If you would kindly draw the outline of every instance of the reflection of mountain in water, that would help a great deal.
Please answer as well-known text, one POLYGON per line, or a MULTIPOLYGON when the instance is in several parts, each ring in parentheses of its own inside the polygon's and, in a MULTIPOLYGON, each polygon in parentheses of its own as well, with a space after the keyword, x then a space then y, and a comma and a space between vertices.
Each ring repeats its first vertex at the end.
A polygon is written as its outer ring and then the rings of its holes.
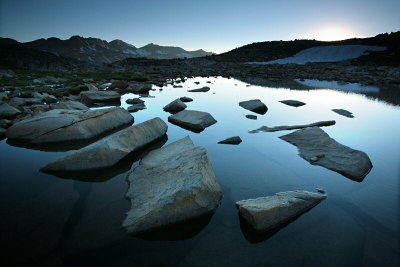
POLYGON ((327 89, 336 90, 344 92, 348 92, 365 95, 366 97, 383 101, 391 105, 400 106, 400 88, 390 87, 364 86, 358 83, 343 83, 335 81, 325 81, 309 79, 300 80, 300 79, 291 80, 287 80, 283 79, 278 81, 276 80, 272 80, 255 77, 235 77, 235 79, 254 85, 275 88, 287 88, 293 90, 298 90, 327 89))

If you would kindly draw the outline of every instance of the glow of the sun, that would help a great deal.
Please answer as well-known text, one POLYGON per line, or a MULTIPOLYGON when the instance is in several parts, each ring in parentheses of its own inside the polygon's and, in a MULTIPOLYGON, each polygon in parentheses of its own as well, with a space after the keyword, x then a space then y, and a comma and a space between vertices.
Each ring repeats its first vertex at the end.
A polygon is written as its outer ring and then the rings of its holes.
POLYGON ((354 38, 355 34, 349 30, 341 28, 335 28, 331 27, 333 28, 321 28, 310 34, 311 39, 314 39, 322 41, 334 41, 347 39, 354 38))

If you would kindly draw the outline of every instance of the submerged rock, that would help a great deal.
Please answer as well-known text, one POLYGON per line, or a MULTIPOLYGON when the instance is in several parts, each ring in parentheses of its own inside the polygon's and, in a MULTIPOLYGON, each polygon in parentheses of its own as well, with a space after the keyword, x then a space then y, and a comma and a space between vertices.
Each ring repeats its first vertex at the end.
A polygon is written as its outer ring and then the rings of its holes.
POLYGON ((112 105, 120 105, 120 94, 114 91, 82 91, 80 94, 80 98, 83 103, 89 106, 93 106, 105 104, 112 105))
POLYGON ((62 142, 72 142, 89 140, 114 129, 119 128, 132 123, 133 119, 129 112, 119 107, 103 109, 82 111, 78 110, 65 110, 59 109, 51 110, 29 118, 17 122, 7 130, 6 134, 8 138, 17 141, 35 144, 52 144, 62 142))
POLYGON ((208 92, 210 89, 210 87, 205 86, 205 87, 194 89, 188 90, 188 92, 208 92))
POLYGON ((200 132, 204 130, 205 128, 210 126, 216 123, 217 122, 212 116, 212 115, 206 112, 197 111, 191 110, 184 110, 168 117, 168 121, 183 128, 190 130, 194 132, 200 132))
POLYGON ((218 144, 226 144, 237 145, 241 143, 242 141, 242 139, 238 136, 234 136, 218 142, 218 144))
POLYGON ((271 127, 263 126, 257 129, 249 131, 249 133, 268 132, 273 132, 286 130, 303 129, 301 128, 313 127, 317 126, 318 127, 328 126, 335 125, 336 122, 334 121, 320 121, 313 123, 304 125, 284 126, 279 126, 271 127))
POLYGON ((367 154, 361 151, 352 149, 337 142, 321 129, 317 127, 313 127, 304 129, 279 137, 282 139, 298 147, 300 156, 312 164, 321 166, 339 173, 347 177, 356 181, 362 181, 372 168, 372 164, 367 154))
POLYGON ((310 209, 319 204, 322 200, 326 198, 326 195, 304 191, 289 191, 278 193, 272 196, 262 197, 254 199, 243 200, 235 203, 239 211, 239 215, 257 231, 260 232, 271 230, 284 224, 289 222, 310 209))
POLYGON ((195 146, 189 137, 186 137, 159 149, 154 150, 142 159, 139 165, 128 175, 127 180, 129 184, 129 188, 126 196, 131 202, 131 208, 128 212, 123 224, 129 234, 137 234, 150 231, 162 227, 181 222, 207 214, 212 213, 216 210, 220 203, 222 197, 222 193, 219 185, 216 180, 208 154, 204 148, 195 146))
POLYGON ((186 97, 180 97, 180 100, 183 102, 192 102, 193 100, 194 99, 184 96, 186 97))
POLYGON ((180 99, 176 99, 167 105, 163 107, 163 110, 167 112, 174 113, 176 113, 183 110, 187 107, 180 99))
POLYGON ((354 118, 354 117, 352 113, 352 112, 342 109, 333 109, 331 110, 338 114, 349 118, 354 118))
POLYGON ((127 128, 111 135, 92 144, 49 163, 45 166, 41 168, 41 171, 50 173, 57 172, 83 171, 96 170, 104 168, 112 167, 127 155, 140 149, 150 143, 158 139, 166 134, 167 128, 167 124, 158 117, 127 128))
POLYGON ((2 103, 4 104, 0 104, 0 119, 10 119, 14 118, 18 115, 21 114, 21 111, 14 107, 7 104, 8 103, 2 103))
POLYGON ((78 101, 74 101, 70 100, 70 101, 61 102, 54 104, 51 105, 51 108, 54 109, 63 109, 80 110, 88 110, 89 108, 85 105, 82 103, 78 101))
POLYGON ((267 106, 262 102, 258 99, 253 99, 255 100, 251 100, 239 102, 239 105, 244 108, 246 109, 262 115, 266 113, 268 110, 267 106))
POLYGON ((297 100, 284 100, 282 101, 278 101, 280 102, 287 105, 295 107, 297 107, 305 105, 305 103, 297 100))

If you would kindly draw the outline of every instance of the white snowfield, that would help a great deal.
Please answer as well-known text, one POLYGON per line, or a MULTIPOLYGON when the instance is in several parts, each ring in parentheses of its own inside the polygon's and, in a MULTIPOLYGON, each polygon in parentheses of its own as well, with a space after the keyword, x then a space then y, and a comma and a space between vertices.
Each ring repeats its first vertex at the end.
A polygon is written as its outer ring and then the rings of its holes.
POLYGON ((333 46, 315 47, 303 50, 291 57, 264 62, 249 62, 246 64, 262 64, 260 65, 269 64, 298 64, 302 65, 311 62, 337 62, 357 58, 363 55, 366 55, 373 51, 383 51, 388 48, 381 46, 352 45, 336 45, 338 46, 333 46))

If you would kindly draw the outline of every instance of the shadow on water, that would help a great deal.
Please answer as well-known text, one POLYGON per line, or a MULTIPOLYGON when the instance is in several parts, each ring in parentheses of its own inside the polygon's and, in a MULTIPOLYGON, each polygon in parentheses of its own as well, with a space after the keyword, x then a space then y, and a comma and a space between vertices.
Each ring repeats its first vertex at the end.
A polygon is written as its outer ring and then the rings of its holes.
POLYGON ((133 236, 135 237, 150 241, 169 240, 169 241, 190 239, 195 236, 203 229, 208 225, 211 219, 215 212, 211 212, 204 215, 181 222, 169 225, 146 232, 139 234, 133 236))
POLYGON ((122 130, 132 125, 131 123, 124 125, 105 132, 93 138, 84 140, 77 140, 65 142, 61 142, 46 144, 36 144, 20 141, 9 139, 6 140, 6 143, 12 146, 25 148, 42 151, 49 152, 63 152, 71 150, 77 150, 89 145, 106 137, 122 130))
POLYGON ((77 171, 65 172, 67 171, 59 172, 46 172, 61 178, 78 180, 86 182, 104 182, 118 175, 119 174, 127 172, 131 168, 133 163, 139 160, 145 156, 151 151, 155 149, 161 148, 168 140, 168 135, 163 136, 135 152, 131 153, 120 161, 115 165, 109 168, 105 168, 93 170, 85 171, 77 171))

